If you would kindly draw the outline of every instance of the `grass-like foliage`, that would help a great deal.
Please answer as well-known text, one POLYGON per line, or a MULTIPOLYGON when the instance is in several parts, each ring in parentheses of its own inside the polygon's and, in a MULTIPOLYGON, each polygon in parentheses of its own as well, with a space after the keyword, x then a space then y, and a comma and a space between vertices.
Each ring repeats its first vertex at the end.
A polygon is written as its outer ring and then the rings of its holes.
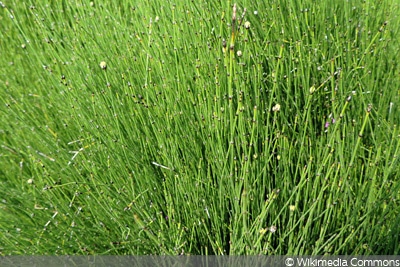
POLYGON ((0 4, 0 254, 232 254, 400 254, 400 179, 399 87, 400 15, 398 0, 337 1, 287 0, 251 1, 109 1, 47 1, 31 4, 21 0, 0 4))

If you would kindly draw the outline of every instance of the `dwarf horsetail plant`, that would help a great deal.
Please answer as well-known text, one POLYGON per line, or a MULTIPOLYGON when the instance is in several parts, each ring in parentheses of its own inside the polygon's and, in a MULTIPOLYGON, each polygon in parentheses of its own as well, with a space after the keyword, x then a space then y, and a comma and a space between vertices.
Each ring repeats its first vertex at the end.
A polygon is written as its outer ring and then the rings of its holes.
POLYGON ((140 254, 268 255, 395 254, 400 253, 399 208, 400 139, 399 122, 400 70, 397 53, 400 48, 400 5, 394 0, 339 1, 285 0, 257 1, 108 1, 46 1, 38 3, 17 1, 0 4, 0 183, 0 255, 39 255, 140 254))

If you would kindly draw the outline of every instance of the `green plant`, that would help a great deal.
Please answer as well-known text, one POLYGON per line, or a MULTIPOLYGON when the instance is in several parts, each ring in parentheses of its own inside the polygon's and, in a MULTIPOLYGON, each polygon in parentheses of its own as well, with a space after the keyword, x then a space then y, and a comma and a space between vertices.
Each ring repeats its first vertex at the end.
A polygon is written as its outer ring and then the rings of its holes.
POLYGON ((276 0, 268 2, 258 1, 219 1, 133 3, 126 1, 115 3, 46 1, 36 6, 18 2, 0 8, 0 50, 4 51, 0 60, 0 143, 0 254, 320 254, 399 254, 398 205, 400 183, 396 175, 399 171, 399 70, 396 53, 399 48, 399 5, 394 1, 335 2, 291 1, 276 0))

